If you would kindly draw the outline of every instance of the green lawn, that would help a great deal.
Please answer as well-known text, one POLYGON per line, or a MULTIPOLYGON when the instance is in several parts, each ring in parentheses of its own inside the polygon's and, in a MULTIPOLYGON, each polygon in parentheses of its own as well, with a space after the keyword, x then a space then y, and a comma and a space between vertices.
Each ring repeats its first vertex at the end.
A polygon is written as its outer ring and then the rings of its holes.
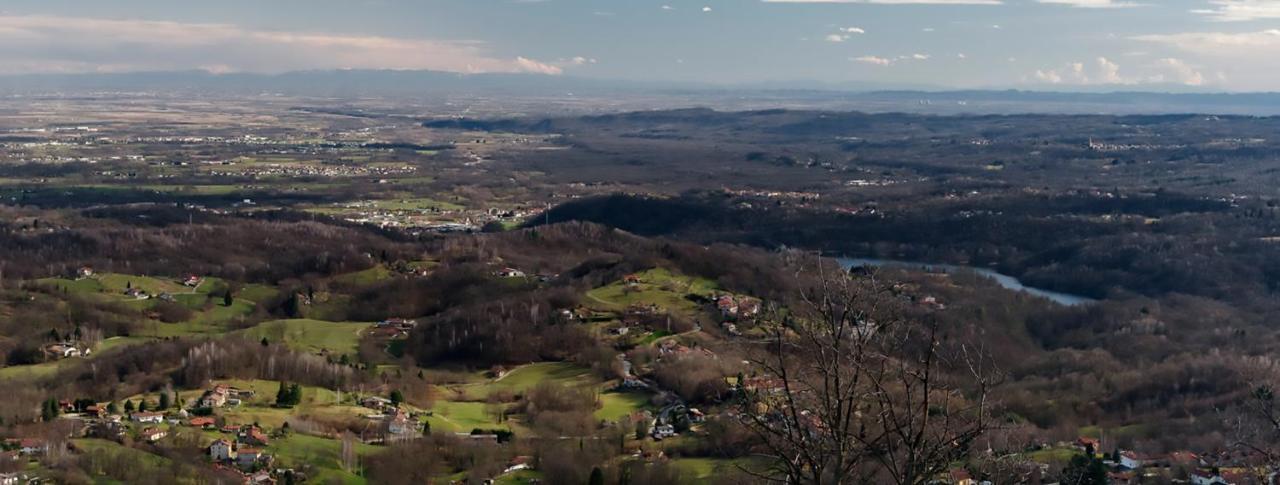
POLYGON ((51 285, 58 289, 69 293, 84 294, 99 293, 103 291, 103 287, 100 282, 94 279, 84 279, 74 280, 63 278, 45 278, 37 280, 37 283, 51 285))
POLYGON ((46 378, 52 376, 60 370, 74 366, 85 361, 91 360, 105 353, 109 353, 115 349, 119 349, 153 340, 145 337, 112 337, 101 342, 91 355, 85 358, 76 358, 64 359, 38 364, 0 368, 0 380, 22 380, 46 378))
POLYGON ((467 433, 476 428, 492 429, 497 428, 509 428, 499 423, 485 412, 486 403, 480 402, 465 402, 437 401, 431 409, 433 415, 426 420, 431 424, 433 433, 438 432, 450 433, 459 432, 467 433))
POLYGON ((717 459, 713 458, 678 458, 671 460, 671 464, 681 472, 681 478, 680 483, 710 483, 715 482, 714 478, 723 477, 727 475, 741 472, 740 466, 756 472, 763 472, 767 467, 768 462, 760 458, 717 459))
MULTIPOLYGON (((342 443, 339 441, 294 433, 286 438, 274 440, 266 450, 275 455, 278 463, 286 467, 294 467, 309 464, 317 468, 319 472, 308 478, 311 483, 326 483, 362 484, 366 482, 364 478, 342 469, 340 457, 342 443)), ((356 447, 357 455, 366 456, 374 453, 380 448, 357 442, 356 447)))
POLYGON ((558 381, 569 384, 576 384, 595 383, 589 370, 571 363, 547 362, 526 365, 513 369, 499 379, 492 380, 484 384, 459 386, 468 396, 482 398, 495 391, 507 391, 515 393, 519 393, 531 388, 544 381, 558 381))
POLYGON ((281 342, 296 350, 315 353, 329 353, 337 355, 354 355, 357 351, 361 333, 373 325, 369 323, 339 323, 305 319, 268 321, 244 331, 245 336, 254 340, 265 338, 270 342, 281 342))
POLYGON ((603 406, 594 413, 597 419, 613 422, 629 415, 634 412, 648 407, 650 397, 647 393, 631 392, 607 392, 599 395, 603 406))
POLYGON ((335 283, 356 286, 363 286, 373 284, 390 278, 394 275, 385 265, 377 265, 373 267, 365 270, 335 276, 332 280, 335 283))
POLYGON ((262 284, 249 284, 241 288, 239 292, 233 296, 238 299, 245 299, 254 302, 261 303, 276 297, 280 291, 271 286, 262 284))
POLYGON ((672 313, 694 318, 703 311, 698 305, 686 297, 690 295, 708 296, 718 290, 716 285, 712 280, 681 275, 662 268, 656 268, 636 274, 640 279, 639 284, 631 285, 618 281, 587 292, 588 304, 607 310, 620 311, 632 305, 655 305, 672 313))

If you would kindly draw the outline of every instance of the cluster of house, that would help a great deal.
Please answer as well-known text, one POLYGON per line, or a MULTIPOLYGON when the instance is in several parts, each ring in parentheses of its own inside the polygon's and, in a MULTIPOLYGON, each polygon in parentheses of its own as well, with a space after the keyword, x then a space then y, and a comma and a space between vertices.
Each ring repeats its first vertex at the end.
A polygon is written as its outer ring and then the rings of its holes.
MULTIPOLYGON (((1175 476, 1174 470, 1186 471, 1188 482, 1194 485, 1228 485, 1260 483, 1277 483, 1277 475, 1273 472, 1260 473, 1259 469, 1244 465, 1249 461, 1247 456, 1235 454, 1216 456, 1201 455, 1190 451, 1176 451, 1164 454, 1150 454, 1129 450, 1117 450, 1110 454, 1103 453, 1100 458, 1108 468, 1107 476, 1111 483, 1122 484, 1148 483, 1152 478, 1175 476)), ((1080 437, 1073 445, 1082 452, 1091 453, 1102 449, 1100 441, 1089 437, 1080 437)))
POLYGON ((359 402, 364 407, 378 411, 377 414, 366 415, 366 418, 381 421, 385 427, 385 431, 392 437, 416 437, 419 429, 419 423, 415 415, 395 405, 394 401, 378 396, 363 397, 359 402))
POLYGON ((252 397, 255 393, 251 390, 243 390, 220 384, 210 389, 206 390, 196 402, 196 408, 209 408, 214 409, 229 406, 235 406, 240 405, 243 399, 252 397))
POLYGON ((374 328, 370 331, 373 335, 391 339, 407 338, 409 334, 417 325, 417 321, 412 319, 398 318, 389 318, 375 324, 374 328))
POLYGON ((220 431, 232 435, 232 438, 220 438, 212 442, 208 448, 210 459, 216 463, 233 465, 243 471, 256 471, 262 468, 269 467, 273 461, 273 457, 260 448, 269 445, 269 438, 260 427, 250 425, 243 426, 224 426, 220 431))
POLYGON ((761 301, 755 298, 743 296, 737 296, 730 294, 724 294, 715 298, 716 309, 720 312, 721 316, 727 319, 734 319, 754 316, 759 314, 761 310, 761 301))

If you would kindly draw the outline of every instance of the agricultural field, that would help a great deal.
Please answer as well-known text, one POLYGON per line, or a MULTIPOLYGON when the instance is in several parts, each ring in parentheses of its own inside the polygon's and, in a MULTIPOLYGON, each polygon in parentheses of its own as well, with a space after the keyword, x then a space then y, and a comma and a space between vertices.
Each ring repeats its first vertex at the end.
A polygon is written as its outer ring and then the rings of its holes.
POLYGON ((306 319, 266 321, 242 332, 245 337, 254 340, 264 339, 270 342, 278 342, 300 351, 329 355, 345 355, 354 356, 364 331, 371 327, 372 323, 334 322, 306 319))
POLYGON ((636 282, 617 281, 605 286, 586 292, 588 305, 603 310, 620 311, 635 305, 654 305, 668 312, 694 319, 704 314, 705 310, 697 303, 691 300, 690 296, 708 298, 717 292, 718 286, 709 279, 686 276, 664 268, 656 268, 635 274, 636 282))

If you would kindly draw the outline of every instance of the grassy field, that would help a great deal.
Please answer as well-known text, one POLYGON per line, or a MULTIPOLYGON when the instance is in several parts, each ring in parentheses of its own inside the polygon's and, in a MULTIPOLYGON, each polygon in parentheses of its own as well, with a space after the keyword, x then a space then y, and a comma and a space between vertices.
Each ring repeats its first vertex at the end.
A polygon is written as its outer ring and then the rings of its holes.
POLYGON ((506 373, 503 377, 481 384, 459 386, 459 390, 463 392, 469 397, 482 398, 493 392, 500 391, 520 393, 533 387, 543 381, 557 381, 568 384, 589 384, 594 382, 589 370, 571 363, 546 362, 526 365, 514 369, 506 373))
POLYGON ((595 412, 595 418, 612 422, 629 415, 634 412, 648 407, 650 397, 647 393, 629 392, 624 393, 616 392, 609 392, 599 395, 603 406, 595 412))
POLYGON ((433 432, 469 432, 476 428, 492 429, 497 428, 507 428, 485 412, 486 403, 478 402, 463 402, 437 401, 431 410, 433 415, 427 419, 431 426, 433 432))
POLYGON ((688 295, 707 296, 714 293, 718 288, 714 282, 708 279, 691 277, 672 272, 663 268, 657 268, 637 273, 640 282, 632 286, 620 281, 587 292, 588 304, 605 310, 620 311, 632 305, 655 305, 672 313, 694 318, 703 311, 697 304, 687 298, 688 295))
POLYGON ((244 331, 245 336, 254 340, 265 338, 270 342, 281 342, 296 350, 315 353, 326 353, 340 355, 355 355, 362 332, 373 325, 369 323, 339 323, 305 319, 268 321, 244 331))
POLYGON ((356 286, 361 286, 373 284, 393 277, 393 273, 385 265, 377 265, 373 267, 365 270, 339 275, 330 280, 335 283, 356 286))
POLYGON ((64 359, 32 365, 15 366, 0 368, 0 380, 24 380, 45 378, 53 375, 64 368, 69 368, 115 350, 151 341, 153 339, 142 337, 112 337, 101 342, 91 355, 85 358, 78 358, 64 359))
MULTIPOLYGON (((266 450, 273 453, 280 464, 287 467, 297 467, 307 463, 318 469, 318 473, 309 477, 309 481, 315 483, 328 483, 361 484, 366 483, 365 479, 351 472, 342 469, 340 455, 342 446, 340 441, 298 434, 294 433, 285 438, 275 440, 266 450)), ((356 453, 360 456, 367 456, 378 451, 379 447, 356 443, 356 453)))

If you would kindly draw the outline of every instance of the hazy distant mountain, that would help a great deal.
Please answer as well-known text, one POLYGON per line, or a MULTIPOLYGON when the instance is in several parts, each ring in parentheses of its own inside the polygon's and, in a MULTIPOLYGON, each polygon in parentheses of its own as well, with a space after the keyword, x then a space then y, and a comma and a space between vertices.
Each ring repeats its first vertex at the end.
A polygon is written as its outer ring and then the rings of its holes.
POLYGON ((730 109, 750 109, 773 106, 882 112, 891 111, 945 114, 968 113, 1191 113, 1280 115, 1280 93, 1141 92, 1134 86, 1106 86, 1068 92, 1008 90, 948 90, 932 86, 909 86, 868 83, 838 83, 799 81, 718 85, 688 82, 640 82, 529 74, 462 74, 427 71, 342 70, 334 71, 304 71, 279 74, 215 74, 203 71, 157 72, 109 74, 60 74, 0 76, 0 94, 75 94, 97 92, 159 92, 221 94, 275 94, 334 97, 432 97, 443 96, 596 97, 613 100, 628 97, 653 99, 654 107, 699 105, 730 109))

